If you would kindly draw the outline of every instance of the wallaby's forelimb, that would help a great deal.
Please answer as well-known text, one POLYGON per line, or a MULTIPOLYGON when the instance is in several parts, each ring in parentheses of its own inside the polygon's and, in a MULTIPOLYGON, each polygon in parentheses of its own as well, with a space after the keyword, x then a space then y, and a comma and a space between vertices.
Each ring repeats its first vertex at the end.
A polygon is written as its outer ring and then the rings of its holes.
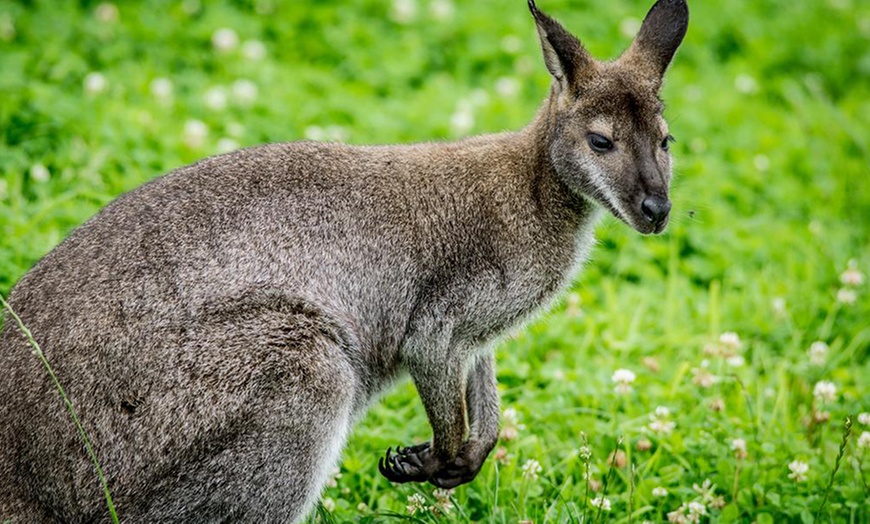
POLYGON ((402 450, 394 456, 389 449, 384 459, 379 462, 379 469, 392 482, 403 482, 432 480, 436 473, 456 457, 460 450, 465 433, 465 409, 463 396, 465 380, 461 358, 454 358, 457 350, 449 347, 449 329, 436 338, 441 342, 431 349, 415 348, 408 351, 406 357, 408 370, 418 391, 432 427, 433 435, 431 446, 419 446, 402 450))
POLYGON ((498 436, 500 409, 500 403, 495 372, 494 358, 493 354, 488 354, 478 360, 469 373, 466 389, 466 400, 470 429, 470 435, 469 440, 478 442, 487 453, 495 446, 498 436))
POLYGON ((494 358, 493 354, 487 354, 475 363, 468 375, 465 393, 467 414, 470 427, 468 440, 464 442, 458 455, 432 479, 432 483, 443 488, 450 488, 472 481, 478 474, 490 452, 494 447, 498 439, 499 401, 495 375, 494 358))
POLYGON ((448 373, 432 367, 430 363, 410 367, 411 374, 414 379, 432 425, 434 441, 406 448, 398 448, 394 455, 391 448, 379 462, 379 469, 392 482, 428 481, 439 487, 450 488, 471 481, 479 472, 485 460, 497 441, 499 412, 499 401, 495 378, 493 356, 487 355, 476 362, 468 374, 463 388, 461 370, 452 370, 448 373), (439 377, 452 376, 458 382, 447 387, 430 387, 438 381, 426 375, 435 372, 439 377), (470 427, 468 439, 463 442, 466 410, 470 427), (451 394, 464 391, 466 396, 451 394))

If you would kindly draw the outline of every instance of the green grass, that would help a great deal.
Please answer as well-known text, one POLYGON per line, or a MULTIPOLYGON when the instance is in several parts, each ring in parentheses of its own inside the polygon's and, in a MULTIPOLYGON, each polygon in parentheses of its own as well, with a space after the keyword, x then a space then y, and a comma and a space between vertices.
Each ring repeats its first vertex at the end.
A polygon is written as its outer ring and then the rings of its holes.
MULTIPOLYGON (((600 244, 567 300, 497 348, 502 403, 518 415, 516 437, 499 443, 507 457, 488 461, 477 480, 454 491, 448 522, 499 522, 664 521, 685 502, 702 501, 711 522, 870 522, 870 450, 857 445, 867 427, 856 420, 835 475, 846 416, 870 411, 870 312, 867 282, 855 288, 852 305, 836 299, 850 259, 866 277, 870 270, 870 4, 859 0, 694 2, 689 33, 668 75, 664 91, 677 165, 673 194, 676 214, 666 235, 645 239, 609 217, 599 228, 600 244), (744 366, 731 366, 725 356, 707 354, 727 331, 739 335, 744 366), (616 393, 611 377, 618 368, 637 374, 629 394, 616 393), (648 431, 658 406, 669 408, 670 434, 648 431), (832 400, 814 401, 813 390, 818 381, 831 381, 837 389, 832 400), (806 352, 815 340, 830 346, 822 363, 812 364, 806 352), (804 482, 790 478, 788 465, 797 459, 809 465, 804 482), (607 459, 621 438, 626 465, 607 459), (591 506, 605 484, 609 512, 591 506), (522 476, 528 460, 540 463, 538 478, 522 476), (588 469, 579 454, 584 433, 591 449, 588 469), (746 458, 737 458, 731 440, 745 439, 746 458), (657 486, 668 489, 665 498, 651 494, 657 486)), ((92 2, 1 3, 0 10, 0 292, 5 294, 33 263, 113 197, 175 167, 217 152, 228 137, 240 146, 332 135, 354 143, 408 142, 519 128, 530 120, 549 83, 525 1, 450 2, 423 0, 296 3, 264 1, 119 3, 118 16, 92 2), (267 51, 261 60, 246 58, 242 46, 220 54, 210 42, 217 28, 234 28, 241 42, 260 41, 267 51), (259 94, 248 103, 232 95, 235 81, 253 81, 259 94), (203 95, 215 86, 226 89, 226 108, 212 110, 203 95), (174 96, 163 101, 151 92, 155 78, 170 78, 174 96), (199 145, 184 129, 191 118, 205 123, 209 132, 199 145), (93 71, 106 80, 103 91, 88 93, 83 86, 93 71), (417 8, 410 20, 395 15, 404 2, 417 8), (446 4, 453 8, 445 19, 433 15, 446 4)), ((392 486, 376 472, 377 457, 389 446, 419 442, 430 437, 425 415, 412 386, 405 382, 384 398, 358 427, 345 452, 336 486, 327 489, 323 521, 436 521, 431 512, 407 513, 408 497, 417 494, 434 505, 432 488, 421 485, 392 486)), ((539 5, 580 36, 597 57, 615 57, 631 40, 623 31, 646 12, 649 2, 541 0, 539 5)))

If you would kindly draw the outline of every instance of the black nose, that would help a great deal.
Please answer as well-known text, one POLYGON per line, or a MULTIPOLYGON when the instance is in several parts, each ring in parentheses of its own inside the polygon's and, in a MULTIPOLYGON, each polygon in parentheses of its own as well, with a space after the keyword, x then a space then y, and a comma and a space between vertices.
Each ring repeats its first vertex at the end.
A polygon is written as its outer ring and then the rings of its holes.
POLYGON ((667 217, 671 208, 671 203, 668 199, 654 196, 649 196, 644 199, 641 206, 641 210, 645 218, 656 225, 661 224, 667 217))

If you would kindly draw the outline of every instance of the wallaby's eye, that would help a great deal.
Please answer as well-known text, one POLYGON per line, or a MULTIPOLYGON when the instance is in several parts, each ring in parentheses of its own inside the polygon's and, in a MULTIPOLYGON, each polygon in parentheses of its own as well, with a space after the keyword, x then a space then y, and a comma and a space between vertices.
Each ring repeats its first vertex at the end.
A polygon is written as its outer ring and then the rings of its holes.
POLYGON ((671 135, 667 135, 663 140, 661 144, 661 148, 665 151, 669 151, 669 145, 671 142, 675 142, 675 138, 671 135))
POLYGON ((609 139, 601 135, 594 133, 590 133, 588 136, 588 142, 591 148, 595 151, 603 153, 611 151, 614 147, 613 142, 609 139))

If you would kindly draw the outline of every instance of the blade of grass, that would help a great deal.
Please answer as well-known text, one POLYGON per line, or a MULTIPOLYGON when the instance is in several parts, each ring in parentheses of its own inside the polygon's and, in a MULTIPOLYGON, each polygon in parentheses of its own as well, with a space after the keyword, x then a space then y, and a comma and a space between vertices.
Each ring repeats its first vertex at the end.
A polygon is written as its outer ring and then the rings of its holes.
POLYGON ((73 421, 82 439, 88 455, 94 466, 98 477, 103 489, 108 509, 113 523, 118 524, 119 520, 114 505, 106 480, 89 438, 81 423, 73 406, 60 382, 44 354, 28 328, 2 295, 0 295, 0 302, 13 318, 47 371, 68 410, 73 421))

